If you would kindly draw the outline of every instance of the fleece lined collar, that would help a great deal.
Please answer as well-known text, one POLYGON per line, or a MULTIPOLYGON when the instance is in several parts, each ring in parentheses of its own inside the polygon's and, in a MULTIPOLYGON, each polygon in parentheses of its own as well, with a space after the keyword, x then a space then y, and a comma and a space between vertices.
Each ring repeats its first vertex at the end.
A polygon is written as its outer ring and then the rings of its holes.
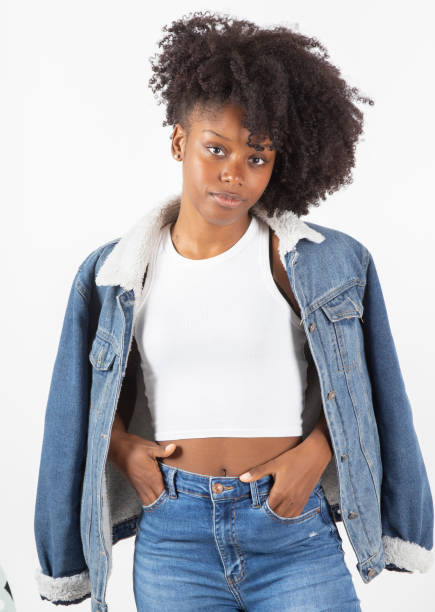
MULTIPOLYGON (((139 306, 140 298, 142 294, 142 281, 146 267, 152 260, 152 255, 158 243, 161 229, 169 223, 173 223, 177 218, 182 198, 178 195, 167 200, 161 205, 155 207, 135 223, 115 245, 97 274, 96 281, 97 286, 108 285, 119 285, 128 290, 133 289, 139 306)), ((303 238, 319 243, 326 239, 324 235, 310 227, 292 211, 286 211, 278 217, 276 213, 268 219, 266 210, 259 199, 255 205, 250 208, 250 212, 269 226, 279 238, 279 256, 285 268, 285 254, 295 248, 298 241, 303 238)))

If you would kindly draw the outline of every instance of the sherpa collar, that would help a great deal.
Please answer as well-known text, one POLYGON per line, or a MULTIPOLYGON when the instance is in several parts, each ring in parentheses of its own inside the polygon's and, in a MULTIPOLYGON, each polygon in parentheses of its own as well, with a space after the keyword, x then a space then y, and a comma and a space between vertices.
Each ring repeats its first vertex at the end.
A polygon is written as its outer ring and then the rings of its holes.
MULTIPOLYGON (((121 237, 107 257, 96 277, 97 286, 108 285, 119 285, 128 290, 133 289, 136 301, 135 308, 135 313, 140 305, 142 290, 142 282, 146 267, 151 262, 153 252, 157 245, 161 229, 169 223, 173 223, 177 219, 180 206, 180 196, 178 195, 167 200, 162 204, 153 208, 137 222, 121 237)), ((285 211, 279 218, 275 212, 272 217, 268 218, 266 210, 260 200, 250 208, 250 212, 270 226, 279 239, 279 256, 285 268, 285 254, 293 249, 301 238, 306 238, 314 242, 319 243, 326 239, 324 235, 310 227, 299 217, 291 211, 285 211)))

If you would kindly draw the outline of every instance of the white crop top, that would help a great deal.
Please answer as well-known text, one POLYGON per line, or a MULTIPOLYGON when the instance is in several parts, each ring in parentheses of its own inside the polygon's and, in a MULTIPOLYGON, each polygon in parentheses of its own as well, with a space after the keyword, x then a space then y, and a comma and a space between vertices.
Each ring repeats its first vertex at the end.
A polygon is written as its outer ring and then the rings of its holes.
POLYGON ((217 256, 198 260, 187 258, 178 253, 172 242, 169 223, 162 230, 150 281, 136 320, 134 332, 140 354, 146 395, 156 440, 216 437, 273 437, 302 435, 301 415, 306 381, 307 364, 304 353, 305 333, 299 319, 276 285, 270 268, 269 253, 269 227, 261 220, 251 215, 250 225, 238 242, 217 256))

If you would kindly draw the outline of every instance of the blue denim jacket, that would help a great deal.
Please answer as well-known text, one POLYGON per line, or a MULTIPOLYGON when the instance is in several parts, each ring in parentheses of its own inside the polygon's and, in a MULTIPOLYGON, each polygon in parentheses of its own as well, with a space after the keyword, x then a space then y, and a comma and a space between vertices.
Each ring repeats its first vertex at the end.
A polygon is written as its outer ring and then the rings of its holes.
MULTIPOLYGON (((322 485, 336 521, 342 521, 356 556, 358 573, 366 584, 384 570, 426 572, 433 563, 433 501, 426 472, 373 258, 367 248, 346 233, 302 220, 291 212, 268 218, 260 200, 249 211, 270 226, 279 238, 279 253, 299 305, 306 338, 306 354, 310 368, 303 412, 303 438, 310 434, 323 408, 333 448, 333 458, 321 477, 322 485)), ((104 244, 89 254, 79 267, 72 285, 65 315, 47 403, 34 518, 35 538, 40 565, 35 572, 41 598, 59 604, 77 603, 90 596, 92 612, 107 612, 106 589, 112 566, 112 544, 136 534, 142 500, 127 478, 107 459, 111 429, 127 367, 134 330, 135 317, 149 284, 161 227, 176 220, 181 200, 178 196, 151 210, 121 238, 104 244)), ((139 392, 127 431, 154 440, 144 392, 139 392)))

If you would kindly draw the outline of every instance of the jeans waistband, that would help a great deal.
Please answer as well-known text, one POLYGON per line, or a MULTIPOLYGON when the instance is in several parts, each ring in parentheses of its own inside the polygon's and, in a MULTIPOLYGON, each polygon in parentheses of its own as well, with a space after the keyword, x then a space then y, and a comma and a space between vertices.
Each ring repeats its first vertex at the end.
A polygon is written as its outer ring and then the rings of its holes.
MULTIPOLYGON (((176 497, 178 490, 189 494, 206 497, 215 500, 233 500, 250 495, 257 503, 260 495, 269 493, 274 483, 274 479, 272 475, 266 475, 252 482, 242 482, 237 476, 212 476, 196 473, 173 466, 162 463, 161 459, 157 458, 165 484, 168 488, 170 497, 176 497)), ((320 489, 320 480, 312 493, 313 494, 320 489)))

